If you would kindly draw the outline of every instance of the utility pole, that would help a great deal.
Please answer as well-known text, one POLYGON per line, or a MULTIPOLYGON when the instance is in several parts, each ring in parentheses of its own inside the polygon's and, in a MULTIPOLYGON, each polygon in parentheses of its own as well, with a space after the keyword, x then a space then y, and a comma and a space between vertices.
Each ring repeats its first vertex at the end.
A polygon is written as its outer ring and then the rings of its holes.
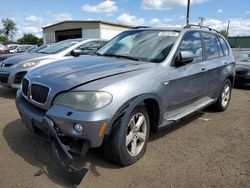
POLYGON ((190 7, 190 0, 188 0, 187 9, 186 23, 186 25, 189 25, 189 21, 190 7))
POLYGON ((199 26, 203 26, 205 18, 203 17, 199 17, 200 21, 199 26))
POLYGON ((227 31, 227 39, 228 41, 229 33, 230 21, 231 20, 228 20, 227 31))

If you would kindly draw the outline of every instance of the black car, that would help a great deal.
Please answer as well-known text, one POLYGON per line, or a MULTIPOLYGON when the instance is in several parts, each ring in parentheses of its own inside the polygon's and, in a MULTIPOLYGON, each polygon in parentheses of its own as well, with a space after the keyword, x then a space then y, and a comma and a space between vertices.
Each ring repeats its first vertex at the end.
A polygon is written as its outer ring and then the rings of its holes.
POLYGON ((250 49, 248 50, 233 50, 234 55, 236 62, 236 70, 235 85, 239 85, 250 86, 250 49))

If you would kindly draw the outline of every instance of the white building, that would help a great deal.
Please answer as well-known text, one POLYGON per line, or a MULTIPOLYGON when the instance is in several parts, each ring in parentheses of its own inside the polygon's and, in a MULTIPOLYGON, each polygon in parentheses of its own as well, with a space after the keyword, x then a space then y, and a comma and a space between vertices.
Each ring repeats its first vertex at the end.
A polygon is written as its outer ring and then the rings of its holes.
POLYGON ((108 39, 108 40, 112 38, 121 32, 132 28, 131 26, 123 25, 115 23, 103 21, 96 20, 93 20, 89 21, 65 21, 50 25, 42 28, 43 30, 43 36, 44 44, 53 43, 61 41, 66 39, 79 38, 95 38, 108 39))

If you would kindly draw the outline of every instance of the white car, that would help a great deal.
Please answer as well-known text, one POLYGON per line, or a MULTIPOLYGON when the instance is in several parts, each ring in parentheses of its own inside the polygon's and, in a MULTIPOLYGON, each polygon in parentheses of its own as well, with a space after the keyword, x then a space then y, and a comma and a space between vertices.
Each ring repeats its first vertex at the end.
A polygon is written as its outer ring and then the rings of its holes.
POLYGON ((10 44, 6 46, 11 49, 7 50, 10 52, 8 53, 15 53, 15 49, 19 47, 21 45, 15 44, 10 44))

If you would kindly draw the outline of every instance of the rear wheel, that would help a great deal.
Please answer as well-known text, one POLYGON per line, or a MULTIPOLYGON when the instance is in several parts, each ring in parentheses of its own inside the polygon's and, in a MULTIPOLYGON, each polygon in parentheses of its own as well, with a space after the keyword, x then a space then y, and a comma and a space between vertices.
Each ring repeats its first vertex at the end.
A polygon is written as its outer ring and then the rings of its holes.
POLYGON ((149 136, 149 131, 150 123, 148 114, 146 108, 143 106, 139 106, 134 109, 130 115, 128 120, 126 120, 122 117, 119 118, 115 124, 115 128, 110 135, 106 140, 103 146, 103 151, 105 158, 112 162, 116 163, 120 165, 125 166, 132 164, 139 160, 145 153, 149 136), (122 124, 123 121, 127 121, 126 124, 122 124))
POLYGON ((231 97, 232 84, 231 84, 230 80, 227 80, 224 82, 224 86, 219 97, 217 101, 213 106, 214 110, 218 111, 222 111, 226 110, 229 104, 231 97))

